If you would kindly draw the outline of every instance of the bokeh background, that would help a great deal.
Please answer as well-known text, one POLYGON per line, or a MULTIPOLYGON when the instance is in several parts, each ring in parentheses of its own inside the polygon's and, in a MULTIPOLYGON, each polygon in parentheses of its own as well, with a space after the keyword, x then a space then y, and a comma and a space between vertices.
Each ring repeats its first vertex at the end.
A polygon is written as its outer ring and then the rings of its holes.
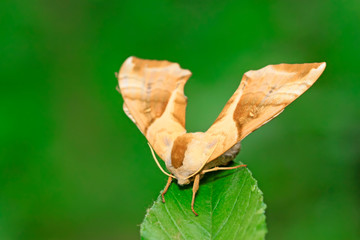
POLYGON ((129 55, 152 59, 165 59, 177 62, 194 73, 184 90, 189 100, 187 111, 187 127, 189 131, 204 131, 210 126, 238 85, 244 71, 278 63, 327 62, 327 69, 315 85, 289 107, 279 117, 246 138, 238 159, 248 164, 264 194, 267 210, 268 239, 359 239, 360 233, 360 66, 360 2, 355 0, 317 1, 289 1, 281 0, 263 1, 177 1, 165 0, 143 1, 85 1, 5 0, 0 3, 1 92, 0 97, 0 239, 138 239, 140 225, 147 209, 157 197, 166 180, 153 161, 145 139, 123 112, 121 97, 115 89, 116 81, 114 74, 129 55))

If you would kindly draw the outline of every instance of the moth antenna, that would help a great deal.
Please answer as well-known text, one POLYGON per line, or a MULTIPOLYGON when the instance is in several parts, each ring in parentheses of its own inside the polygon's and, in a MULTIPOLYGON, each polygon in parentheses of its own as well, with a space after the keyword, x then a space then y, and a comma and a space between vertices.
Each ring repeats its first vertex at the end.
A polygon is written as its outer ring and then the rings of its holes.
POLYGON ((121 95, 121 92, 118 84, 116 87, 116 89, 121 95))
POLYGON ((157 165, 162 172, 166 175, 173 178, 177 178, 176 177, 166 172, 161 166, 156 157, 153 149, 151 145, 148 143, 149 146, 153 157, 157 165))

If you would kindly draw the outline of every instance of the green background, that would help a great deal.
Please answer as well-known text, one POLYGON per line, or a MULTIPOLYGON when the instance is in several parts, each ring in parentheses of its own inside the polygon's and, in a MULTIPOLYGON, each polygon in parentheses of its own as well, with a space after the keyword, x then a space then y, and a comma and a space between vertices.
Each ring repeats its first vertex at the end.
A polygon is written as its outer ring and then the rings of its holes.
POLYGON ((1 85, 0 92, 0 239, 139 239, 139 228, 146 211, 165 184, 166 178, 155 165, 145 139, 123 112, 122 99, 115 89, 116 81, 114 74, 129 55, 152 59, 165 59, 177 62, 194 73, 184 90, 189 100, 187 111, 187 127, 189 131, 204 131, 209 127, 237 87, 244 71, 278 63, 327 62, 327 68, 316 84, 289 107, 279 117, 246 138, 239 159, 248 165, 263 192, 267 208, 268 239, 357 239, 360 235, 360 121, 360 4, 358 0, 306 1, 175 1, 171 0, 155 1, 44 1, 5 0, 0 2, 0 73, 1 85))

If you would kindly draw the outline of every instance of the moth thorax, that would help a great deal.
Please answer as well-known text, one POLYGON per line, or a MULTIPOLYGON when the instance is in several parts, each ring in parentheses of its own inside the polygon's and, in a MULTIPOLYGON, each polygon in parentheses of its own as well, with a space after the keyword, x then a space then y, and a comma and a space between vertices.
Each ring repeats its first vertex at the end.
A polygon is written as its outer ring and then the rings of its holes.
POLYGON ((207 161, 210 157, 216 146, 217 140, 211 136, 207 135, 204 133, 187 133, 178 137, 174 142, 171 153, 171 157, 170 161, 167 161, 167 167, 177 178, 180 184, 185 183, 183 184, 189 183, 185 180, 195 174, 203 168, 207 161))
POLYGON ((193 138, 192 134, 184 134, 180 136, 174 141, 174 142, 171 153, 171 165, 176 169, 182 166, 185 157, 185 153, 187 149, 189 144, 193 138))

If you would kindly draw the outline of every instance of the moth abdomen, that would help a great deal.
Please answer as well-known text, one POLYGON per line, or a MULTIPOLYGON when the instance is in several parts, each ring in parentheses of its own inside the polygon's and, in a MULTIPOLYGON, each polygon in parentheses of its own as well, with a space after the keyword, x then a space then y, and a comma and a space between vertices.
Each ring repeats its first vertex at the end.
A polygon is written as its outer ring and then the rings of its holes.
POLYGON ((228 164, 233 160, 234 160, 239 153, 241 149, 241 143, 239 142, 236 144, 228 150, 221 155, 215 159, 209 162, 204 166, 204 170, 214 168, 212 167, 223 166, 228 164))

